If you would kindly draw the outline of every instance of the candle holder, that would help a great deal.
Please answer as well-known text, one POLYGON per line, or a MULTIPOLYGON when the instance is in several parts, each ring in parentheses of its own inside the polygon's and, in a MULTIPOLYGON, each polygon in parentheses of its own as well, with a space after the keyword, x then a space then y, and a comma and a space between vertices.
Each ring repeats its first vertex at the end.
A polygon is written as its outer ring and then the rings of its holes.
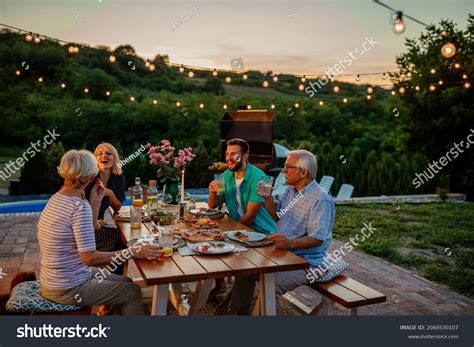
POLYGON ((185 209, 186 203, 184 201, 180 201, 182 202, 179 202, 179 217, 180 219, 184 219, 185 217, 185 209))

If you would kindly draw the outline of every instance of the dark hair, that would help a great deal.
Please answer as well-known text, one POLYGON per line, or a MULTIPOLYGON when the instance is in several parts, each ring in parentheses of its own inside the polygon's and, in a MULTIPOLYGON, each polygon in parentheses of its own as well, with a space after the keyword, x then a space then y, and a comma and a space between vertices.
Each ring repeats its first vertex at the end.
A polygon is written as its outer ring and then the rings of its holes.
POLYGON ((249 144, 244 140, 239 138, 235 138, 227 141, 226 145, 228 146, 231 145, 237 145, 241 148, 242 152, 242 154, 246 154, 249 153, 249 144))

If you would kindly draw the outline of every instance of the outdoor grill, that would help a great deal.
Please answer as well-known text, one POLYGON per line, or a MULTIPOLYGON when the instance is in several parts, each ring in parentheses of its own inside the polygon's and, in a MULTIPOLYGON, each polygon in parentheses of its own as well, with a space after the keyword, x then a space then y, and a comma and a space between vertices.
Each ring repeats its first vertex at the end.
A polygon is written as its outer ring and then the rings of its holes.
POLYGON ((226 143, 229 139, 236 138, 240 138, 245 140, 249 143, 250 149, 249 162, 271 175, 277 175, 281 168, 275 170, 277 157, 273 142, 276 117, 276 113, 265 110, 236 110, 238 111, 225 112, 219 121, 220 128, 221 148, 220 162, 215 163, 209 168, 213 171, 217 172, 224 171, 227 167, 225 161, 226 143))

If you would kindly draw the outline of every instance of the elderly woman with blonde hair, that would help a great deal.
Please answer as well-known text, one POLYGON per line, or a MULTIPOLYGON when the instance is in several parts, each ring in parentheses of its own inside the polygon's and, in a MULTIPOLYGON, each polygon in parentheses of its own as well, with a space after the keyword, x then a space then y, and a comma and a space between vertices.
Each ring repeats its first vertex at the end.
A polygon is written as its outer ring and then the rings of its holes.
POLYGON ((49 300, 68 305, 92 306, 104 304, 120 308, 123 315, 135 315, 144 313, 140 288, 127 277, 109 273, 104 276, 103 270, 99 272, 96 266, 104 266, 119 261, 116 259, 141 258, 157 259, 163 254, 158 246, 145 245, 116 252, 101 252, 96 250, 93 223, 98 217, 100 205, 105 193, 105 186, 98 179, 91 190, 89 202, 84 199, 84 189, 96 176, 98 172, 96 159, 91 152, 84 150, 70 150, 62 156, 58 172, 64 179, 64 186, 50 198, 39 219, 38 228, 38 237, 41 254, 41 273, 40 282, 42 295, 49 300))

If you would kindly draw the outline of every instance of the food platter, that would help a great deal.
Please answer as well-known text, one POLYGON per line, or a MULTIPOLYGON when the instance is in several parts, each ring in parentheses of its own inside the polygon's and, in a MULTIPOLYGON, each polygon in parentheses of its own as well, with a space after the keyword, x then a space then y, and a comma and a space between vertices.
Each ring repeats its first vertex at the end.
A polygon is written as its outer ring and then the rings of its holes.
POLYGON ((210 241, 208 242, 200 242, 189 246, 193 250, 200 253, 207 254, 223 254, 232 252, 234 250, 235 246, 231 244, 226 242, 214 241, 210 241))
POLYGON ((264 240, 266 237, 266 235, 261 233, 256 232, 252 232, 244 230, 238 230, 234 231, 231 231, 226 233, 226 235, 229 239, 234 241, 246 243, 251 242, 256 242, 264 240))

